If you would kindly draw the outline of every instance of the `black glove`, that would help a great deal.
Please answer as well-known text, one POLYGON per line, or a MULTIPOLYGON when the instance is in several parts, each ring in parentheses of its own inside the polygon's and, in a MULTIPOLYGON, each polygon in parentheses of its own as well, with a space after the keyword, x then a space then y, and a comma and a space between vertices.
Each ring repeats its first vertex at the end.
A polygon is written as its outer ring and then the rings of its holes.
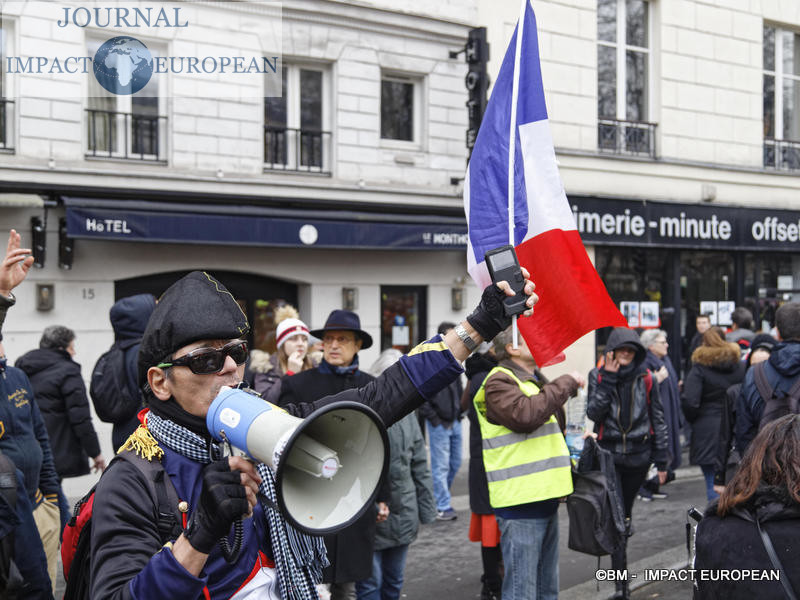
POLYGON ((198 551, 206 554, 210 553, 217 541, 228 534, 234 522, 249 512, 249 504, 247 500, 245 488, 241 483, 241 473, 237 470, 231 471, 227 458, 210 463, 203 469, 203 483, 199 502, 184 533, 191 546, 198 551))
POLYGON ((467 318, 468 322, 485 341, 490 341, 498 334, 511 325, 512 319, 505 315, 503 300, 508 296, 494 284, 490 284, 483 292, 481 300, 477 308, 467 318))

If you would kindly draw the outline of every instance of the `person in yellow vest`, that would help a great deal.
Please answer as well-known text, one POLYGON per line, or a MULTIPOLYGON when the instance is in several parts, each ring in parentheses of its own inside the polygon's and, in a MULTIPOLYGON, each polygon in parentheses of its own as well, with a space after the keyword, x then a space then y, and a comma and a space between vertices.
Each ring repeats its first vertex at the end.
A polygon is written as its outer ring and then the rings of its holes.
POLYGON ((556 599, 558 595, 558 500, 573 492, 569 453, 564 438, 565 418, 563 404, 585 384, 583 376, 576 372, 561 376, 549 383, 536 369, 536 364, 524 340, 520 337, 517 350, 512 347, 511 327, 495 337, 493 341, 499 364, 490 371, 474 398, 482 438, 483 458, 488 482, 490 502, 501 532, 501 545, 505 573, 501 592, 503 600, 541 600, 556 599))

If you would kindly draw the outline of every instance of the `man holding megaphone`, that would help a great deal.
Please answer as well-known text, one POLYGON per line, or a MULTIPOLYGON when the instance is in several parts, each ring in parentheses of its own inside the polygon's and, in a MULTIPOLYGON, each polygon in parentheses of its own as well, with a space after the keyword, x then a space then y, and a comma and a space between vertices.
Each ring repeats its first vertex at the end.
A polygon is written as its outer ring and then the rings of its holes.
MULTIPOLYGON (((113 599, 140 598, 155 600, 206 598, 316 600, 315 584, 327 562, 321 538, 303 532, 315 530, 286 515, 291 507, 284 494, 296 494, 313 480, 310 496, 332 495, 310 475, 289 475, 281 457, 295 445, 312 449, 322 446, 322 470, 342 471, 328 480, 334 487, 355 457, 325 458, 327 447, 343 450, 355 444, 324 439, 325 432, 336 428, 331 422, 318 432, 311 424, 303 430, 308 444, 298 442, 297 430, 287 429, 274 446, 274 456, 250 449, 245 453, 261 463, 255 464, 241 456, 224 456, 219 439, 231 439, 244 420, 248 434, 235 446, 259 447, 272 418, 321 416, 313 424, 339 421, 350 413, 327 410, 337 401, 353 401, 371 407, 385 426, 393 424, 462 373, 460 364, 483 339, 491 339, 510 324, 501 300, 514 294, 505 282, 487 287, 476 310, 454 330, 423 343, 368 385, 309 403, 296 404, 247 418, 239 404, 220 406, 242 379, 248 349, 242 339, 249 331, 247 319, 226 287, 206 273, 194 271, 171 286, 162 296, 148 324, 139 351, 138 376, 150 410, 143 414, 143 423, 121 449, 151 461, 159 461, 179 501, 177 515, 180 533, 164 543, 162 521, 174 517, 159 510, 164 504, 152 490, 157 489, 131 461, 117 460, 99 481, 94 497, 91 538, 91 598, 113 599), (206 418, 219 395, 212 420, 216 431, 209 432, 206 418), (276 484, 284 486, 284 493, 276 492, 276 484)), ((526 280, 527 316, 537 299, 532 282, 526 280)), ((351 474, 345 495, 358 488, 360 478, 351 474)), ((301 464, 305 455, 292 451, 293 458, 301 464)), ((372 500, 362 489, 360 500, 372 500)), ((372 436, 366 426, 365 440, 372 436)), ((314 505, 306 513, 313 516, 314 505)))

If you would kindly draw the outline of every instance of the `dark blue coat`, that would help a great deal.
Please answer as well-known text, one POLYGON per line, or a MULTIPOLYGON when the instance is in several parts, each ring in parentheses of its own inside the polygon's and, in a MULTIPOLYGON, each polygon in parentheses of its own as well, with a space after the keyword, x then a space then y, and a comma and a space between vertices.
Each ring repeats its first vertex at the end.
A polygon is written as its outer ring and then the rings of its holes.
POLYGON ((667 448, 670 458, 668 469, 673 471, 681 465, 681 453, 680 430, 685 422, 680 404, 680 394, 678 386, 678 377, 668 357, 658 358, 655 354, 648 350, 645 359, 644 366, 654 373, 664 365, 670 375, 659 384, 659 396, 661 401, 669 439, 667 448))
POLYGON ((33 389, 27 376, 21 370, 13 367, 0 368, 0 449, 15 465, 22 472, 28 496, 34 506, 42 501, 38 491, 54 499, 60 489, 46 428, 33 394, 33 389))
MULTIPOLYGON (((747 446, 758 432, 760 422, 764 407, 764 401, 759 393, 755 384, 754 369, 748 369, 741 392, 737 401, 735 433, 736 437, 736 445, 742 455, 745 451, 747 446)), ((787 341, 776 346, 765 363, 765 374, 770 385, 780 398, 781 393, 788 393, 794 382, 800 374, 800 341, 787 341)))
MULTIPOLYGON (((154 296, 150 294, 139 294, 118 300, 112 307, 109 313, 110 321, 115 334, 115 342, 130 340, 141 340, 149 319, 156 305, 154 296)), ((138 385, 137 360, 140 343, 135 343, 126 350, 125 357, 127 382, 131 390, 139 390, 138 385)), ((133 431, 138 427, 139 423, 137 415, 133 415, 127 422, 114 423, 112 433, 112 443, 115 450, 119 448, 133 431)))

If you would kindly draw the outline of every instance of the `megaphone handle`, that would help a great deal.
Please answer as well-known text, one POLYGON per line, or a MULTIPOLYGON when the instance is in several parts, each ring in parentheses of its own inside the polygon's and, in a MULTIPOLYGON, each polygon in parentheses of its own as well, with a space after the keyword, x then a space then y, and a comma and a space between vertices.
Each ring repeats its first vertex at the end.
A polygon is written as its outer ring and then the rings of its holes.
POLYGON ((241 549, 243 538, 243 528, 242 519, 240 518, 234 522, 234 536, 233 545, 231 546, 225 537, 220 538, 218 543, 223 556, 228 564, 234 564, 238 559, 241 549))

